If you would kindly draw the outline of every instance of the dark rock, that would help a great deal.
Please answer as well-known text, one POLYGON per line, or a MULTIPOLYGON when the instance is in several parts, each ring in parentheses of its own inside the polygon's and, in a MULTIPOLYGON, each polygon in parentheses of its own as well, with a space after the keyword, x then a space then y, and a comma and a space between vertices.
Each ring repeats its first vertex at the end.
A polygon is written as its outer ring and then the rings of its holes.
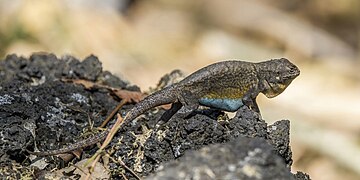
MULTIPOLYGON (((83 133, 89 131, 90 127, 89 122, 93 122, 95 127, 99 126, 117 104, 119 99, 112 97, 108 90, 101 88, 85 89, 82 85, 61 81, 65 79, 83 79, 117 88, 140 91, 138 87, 132 86, 110 73, 102 70, 100 61, 94 56, 90 56, 81 62, 72 56, 66 56, 59 58, 52 54, 38 53, 27 59, 13 55, 7 56, 5 60, 0 61, 0 132, 2 136, 0 143, 0 173, 16 164, 22 171, 30 172, 34 171, 30 165, 42 158, 30 159, 26 150, 32 151, 37 148, 41 150, 57 149, 67 144, 78 141, 83 133)), ((164 112, 163 108, 155 108, 150 110, 131 122, 124 125, 115 136, 107 150, 116 150, 111 156, 115 159, 121 158, 127 165, 141 176, 145 176, 154 172, 161 164, 180 158, 189 150, 206 149, 223 146, 218 143, 224 143, 224 152, 212 155, 195 157, 199 162, 212 162, 211 169, 218 165, 216 172, 227 177, 234 177, 240 168, 249 167, 256 167, 255 172, 263 177, 288 177, 292 161, 289 143, 289 121, 284 120, 279 121, 268 127, 266 122, 256 113, 246 107, 241 107, 235 117, 230 119, 223 112, 212 109, 204 109, 196 111, 191 117, 184 119, 175 115, 161 128, 156 128, 156 124, 164 112), (229 159, 234 162, 242 162, 246 164, 231 166, 223 166, 222 160, 229 159), (251 148, 258 149, 249 165, 244 161, 249 155, 251 148), (230 154, 239 153, 230 159, 230 154), (286 174, 283 164, 287 165, 286 174), (208 160, 200 159, 209 156, 208 160), (234 143, 236 138, 239 144, 234 143), (242 152, 243 146, 247 149, 242 152), (272 149, 267 143, 272 144, 272 149)), ((38 170, 35 174, 42 174, 46 171, 63 168, 68 165, 59 158, 45 157, 47 165, 42 169, 38 170)), ((108 166, 113 178, 121 177, 120 172, 125 172, 126 177, 133 177, 130 173, 124 170, 120 162, 111 162, 108 166)), ((89 157, 98 149, 93 146, 85 149, 81 159, 89 157)), ((134 106, 130 104, 125 106, 118 112, 123 116, 134 106)), ((306 178, 306 175, 298 174, 293 177, 306 178)), ((249 174, 241 174, 237 177, 249 177, 249 174)), ((171 163, 170 168, 175 168, 175 164, 171 163)), ((74 159, 73 164, 80 160, 74 159)), ((15 175, 11 177, 19 177, 15 175)))
MULTIPOLYGON (((93 121, 97 127, 107 116, 118 103, 106 90, 87 90, 81 85, 63 82, 60 80, 63 78, 82 78, 94 80, 96 79, 107 80, 105 84, 114 87, 126 88, 127 83, 107 72, 102 72, 101 62, 93 55, 81 62, 69 56, 64 59, 59 59, 53 54, 38 53, 31 56, 28 60, 14 55, 7 56, 5 60, 0 62, 0 130, 2 137, 0 144, 0 163, 5 162, 30 163, 25 150, 34 150, 35 146, 41 150, 54 149, 59 148, 66 144, 75 142, 85 129, 90 127, 89 122, 93 121), (78 64, 76 67, 69 66, 69 63, 78 64)), ((61 164, 62 163, 57 163, 49 167, 49 169, 61 164)))
POLYGON ((308 174, 298 171, 297 170, 296 174, 294 174, 295 179, 298 180, 311 180, 310 176, 308 174))
POLYGON ((276 150, 279 154, 279 155, 283 157, 286 163, 289 168, 291 167, 293 161, 291 157, 292 157, 292 154, 289 143, 290 143, 290 121, 286 120, 280 120, 269 126, 267 127, 268 131, 269 143, 273 145, 276 150))
POLYGON ((172 161, 161 166, 155 174, 146 178, 148 179, 157 179, 161 180, 170 179, 279 179, 290 180, 294 178, 286 166, 282 158, 274 153, 272 146, 267 143, 264 139, 258 138, 249 138, 241 136, 226 143, 212 145, 204 147, 197 151, 192 151, 186 152, 184 156, 180 158, 176 161, 172 161))

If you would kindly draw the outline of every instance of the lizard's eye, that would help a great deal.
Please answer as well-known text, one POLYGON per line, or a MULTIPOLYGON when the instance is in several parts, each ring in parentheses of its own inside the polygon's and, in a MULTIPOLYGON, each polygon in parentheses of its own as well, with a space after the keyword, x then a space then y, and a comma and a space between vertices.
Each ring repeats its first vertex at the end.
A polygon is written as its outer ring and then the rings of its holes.
POLYGON ((276 73, 276 79, 279 80, 281 75, 281 74, 278 70, 276 73))

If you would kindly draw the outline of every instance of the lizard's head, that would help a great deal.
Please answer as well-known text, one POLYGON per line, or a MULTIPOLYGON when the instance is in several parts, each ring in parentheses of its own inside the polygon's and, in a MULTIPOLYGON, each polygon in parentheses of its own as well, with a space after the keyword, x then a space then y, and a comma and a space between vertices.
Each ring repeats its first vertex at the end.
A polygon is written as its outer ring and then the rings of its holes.
POLYGON ((261 85, 263 89, 262 93, 268 97, 269 98, 275 97, 276 96, 283 92, 294 79, 300 74, 300 70, 293 64, 288 60, 284 58, 280 58, 282 59, 275 59, 263 62, 257 64, 257 70, 261 85))

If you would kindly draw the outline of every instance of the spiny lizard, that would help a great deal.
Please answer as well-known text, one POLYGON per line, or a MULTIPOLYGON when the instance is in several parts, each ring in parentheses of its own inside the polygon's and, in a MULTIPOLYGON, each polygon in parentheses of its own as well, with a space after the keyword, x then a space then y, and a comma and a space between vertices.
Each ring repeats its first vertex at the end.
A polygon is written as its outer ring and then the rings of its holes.
MULTIPOLYGON (((156 92, 148 96, 138 103, 127 114, 123 122, 126 123, 134 119, 148 110, 157 106, 166 104, 173 103, 173 107, 169 111, 175 112, 182 117, 186 117, 201 105, 227 111, 234 112, 244 105, 259 113, 259 109, 256 100, 257 94, 262 93, 269 98, 273 98, 283 92, 288 86, 300 73, 299 69, 293 64, 285 58, 275 59, 257 63, 246 62, 234 60, 215 63, 205 67, 193 73, 181 81, 156 92)), ((31 153, 39 156, 43 156, 59 154, 68 152, 94 144, 103 140, 108 134, 111 128, 108 129, 94 136, 61 149, 31 153)))

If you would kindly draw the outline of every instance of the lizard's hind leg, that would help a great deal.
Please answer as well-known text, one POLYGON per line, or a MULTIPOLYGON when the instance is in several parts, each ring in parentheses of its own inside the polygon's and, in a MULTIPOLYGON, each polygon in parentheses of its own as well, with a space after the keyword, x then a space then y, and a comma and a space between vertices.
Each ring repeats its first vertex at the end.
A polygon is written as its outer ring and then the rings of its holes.
POLYGON ((179 117, 184 119, 191 115, 194 111, 194 110, 198 109, 199 105, 199 103, 198 99, 192 92, 188 91, 183 91, 178 98, 178 99, 182 105, 182 106, 176 114, 179 117))
MULTIPOLYGON (((183 120, 190 117, 195 111, 199 106, 198 98, 191 92, 189 91, 183 91, 181 95, 178 98, 182 106, 174 116, 178 119, 183 120)), ((183 123, 181 121, 177 121, 176 123, 176 127, 175 131, 178 132, 179 128, 179 124, 183 123)))
MULTIPOLYGON (((184 119, 188 117, 198 108, 199 104, 197 98, 189 91, 185 91, 178 97, 178 101, 172 104, 172 107, 162 115, 158 124, 156 129, 162 129, 166 122, 168 122, 171 118, 176 119, 184 119)), ((177 124, 180 122, 176 122, 177 124)))
POLYGON ((181 109, 182 105, 180 102, 176 102, 174 103, 173 103, 170 109, 166 111, 165 112, 161 117, 157 123, 156 128, 159 129, 159 128, 162 129, 163 125, 171 119, 171 117, 181 109))

